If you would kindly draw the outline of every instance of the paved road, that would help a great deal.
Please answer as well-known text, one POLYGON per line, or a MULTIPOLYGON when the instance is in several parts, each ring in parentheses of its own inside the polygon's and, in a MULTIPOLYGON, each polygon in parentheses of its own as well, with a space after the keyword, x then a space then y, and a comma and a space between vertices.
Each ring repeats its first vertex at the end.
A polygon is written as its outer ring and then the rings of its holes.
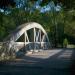
POLYGON ((71 74, 75 75, 73 74, 75 70, 74 67, 75 67, 74 63, 75 57, 75 50, 73 49, 53 49, 51 50, 47 50, 36 53, 30 54, 28 54, 24 56, 20 59, 15 59, 17 60, 10 63, 7 63, 10 65, 5 65, 4 67, 4 65, 0 67, 0 75, 15 75, 13 74, 17 75, 16 74, 20 75, 24 74, 22 75, 73 75, 71 74))

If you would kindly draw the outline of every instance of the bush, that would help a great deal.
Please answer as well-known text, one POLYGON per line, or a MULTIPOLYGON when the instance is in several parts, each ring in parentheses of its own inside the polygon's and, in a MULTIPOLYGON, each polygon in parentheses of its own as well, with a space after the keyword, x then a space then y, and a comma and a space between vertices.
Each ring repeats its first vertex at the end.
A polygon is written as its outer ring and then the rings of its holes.
POLYGON ((67 48, 68 43, 68 39, 66 37, 63 41, 63 47, 66 48, 67 48))

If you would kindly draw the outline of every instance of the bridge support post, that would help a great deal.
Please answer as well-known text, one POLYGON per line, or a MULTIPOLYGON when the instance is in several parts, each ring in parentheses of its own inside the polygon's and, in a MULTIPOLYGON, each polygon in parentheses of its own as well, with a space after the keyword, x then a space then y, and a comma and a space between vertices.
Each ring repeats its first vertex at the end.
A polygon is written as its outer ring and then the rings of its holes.
POLYGON ((41 48, 41 29, 40 31, 40 50, 41 48))
POLYGON ((33 33, 34 31, 34 51, 36 49, 35 46, 35 42, 36 38, 35 40, 36 32, 35 27, 33 33))
POLYGON ((26 51, 26 32, 25 30, 24 37, 24 48, 26 51))

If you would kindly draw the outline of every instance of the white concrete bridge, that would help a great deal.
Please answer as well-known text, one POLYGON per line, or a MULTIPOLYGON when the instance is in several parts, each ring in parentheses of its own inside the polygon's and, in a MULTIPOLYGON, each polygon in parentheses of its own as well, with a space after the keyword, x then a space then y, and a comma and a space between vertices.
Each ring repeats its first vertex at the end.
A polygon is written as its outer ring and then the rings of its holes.
POLYGON ((21 25, 13 32, 5 39, 4 40, 3 46, 3 50, 8 52, 11 51, 11 50, 16 52, 20 50, 30 51, 34 51, 35 52, 42 49, 43 50, 45 49, 49 49, 50 48, 50 44, 48 36, 46 32, 43 27, 39 24, 34 22, 29 22, 31 23, 26 23, 21 25))

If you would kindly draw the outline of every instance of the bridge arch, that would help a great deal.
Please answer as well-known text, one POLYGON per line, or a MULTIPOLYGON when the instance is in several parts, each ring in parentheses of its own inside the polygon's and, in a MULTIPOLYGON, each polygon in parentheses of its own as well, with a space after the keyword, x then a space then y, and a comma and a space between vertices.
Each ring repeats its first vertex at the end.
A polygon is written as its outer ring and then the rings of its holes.
POLYGON ((50 46, 50 44, 48 36, 46 32, 42 26, 38 23, 34 22, 29 22, 31 23, 26 23, 21 25, 13 32, 3 41, 7 44, 4 44, 8 47, 8 51, 9 50, 12 48, 16 50, 17 51, 23 47, 27 50, 28 48, 28 50, 39 49, 48 49, 50 46), (21 43, 21 41, 17 41, 23 34, 24 39, 21 43), (28 30, 30 33, 31 34, 28 34, 28 30), (31 41, 30 40, 30 39, 31 38, 33 38, 31 41), (29 36, 31 37, 30 38, 28 38, 30 37, 29 36), (19 47, 21 48, 18 48, 19 47))

